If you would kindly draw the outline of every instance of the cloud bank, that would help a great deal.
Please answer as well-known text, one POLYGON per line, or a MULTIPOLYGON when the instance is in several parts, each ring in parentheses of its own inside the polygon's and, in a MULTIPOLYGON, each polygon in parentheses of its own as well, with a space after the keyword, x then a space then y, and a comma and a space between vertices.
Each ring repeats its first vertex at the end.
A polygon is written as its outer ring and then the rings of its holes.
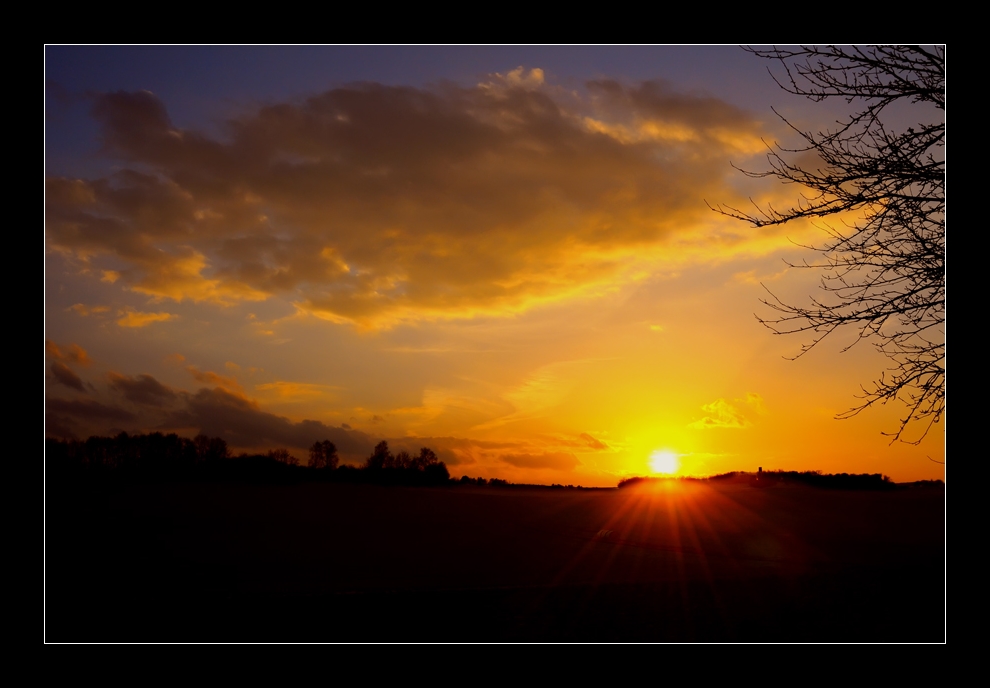
MULTIPOLYGON (((153 301, 188 301, 228 305, 280 296, 315 316, 374 328, 400 321, 518 312, 533 305, 603 289, 619 280, 635 278, 637 258, 650 251, 673 251, 696 224, 714 221, 701 197, 725 198, 724 179, 733 172, 726 162, 761 147, 759 127, 747 113, 711 97, 679 93, 661 81, 631 86, 605 80, 589 83, 582 97, 545 84, 542 71, 520 69, 470 88, 447 85, 430 89, 361 84, 342 87, 296 102, 270 104, 227 122, 222 137, 174 127, 164 102, 148 91, 104 93, 93 97, 92 115, 99 124, 105 153, 122 162, 116 172, 97 179, 50 178, 47 182, 47 236, 51 248, 87 265, 101 280, 147 296, 153 301)), ((123 313, 117 322, 124 327, 144 327, 174 317, 165 311, 123 313)))

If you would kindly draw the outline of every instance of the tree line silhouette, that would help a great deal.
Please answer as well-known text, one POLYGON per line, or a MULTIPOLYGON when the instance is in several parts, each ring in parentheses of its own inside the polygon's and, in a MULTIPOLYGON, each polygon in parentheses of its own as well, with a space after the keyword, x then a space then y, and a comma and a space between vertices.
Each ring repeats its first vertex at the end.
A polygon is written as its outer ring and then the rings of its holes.
POLYGON ((382 484, 446 484, 451 478, 446 466, 430 448, 422 447, 418 456, 413 457, 404 450, 393 456, 386 441, 381 441, 376 446, 372 455, 367 458, 362 469, 352 469, 370 482, 382 484))
MULTIPOLYGON (((393 455, 386 441, 379 442, 360 467, 341 463, 335 444, 329 440, 317 441, 310 447, 307 465, 301 465, 300 460, 284 448, 273 449, 264 454, 234 456, 224 439, 201 434, 191 439, 172 434, 155 433, 132 435, 123 432, 113 437, 93 436, 84 441, 47 438, 45 450, 46 478, 58 482, 95 479, 134 480, 145 482, 184 481, 278 483, 311 482, 342 482, 396 485, 430 486, 451 484, 502 487, 549 487, 514 484, 502 479, 464 476, 453 480, 446 465, 432 449, 423 446, 415 457, 405 450, 393 455)), ((738 482, 760 487, 787 484, 800 484, 822 488, 852 490, 885 490, 900 487, 887 476, 879 474, 824 474, 820 471, 778 471, 731 472, 703 478, 632 477, 619 481, 618 488, 624 488, 664 480, 738 482)), ((935 487, 945 486, 942 481, 928 481, 935 487)), ((554 484, 550 488, 575 488, 554 484)))
POLYGON ((223 438, 200 435, 191 439, 172 434, 156 433, 133 435, 123 432, 113 437, 91 437, 84 441, 46 438, 45 455, 47 477, 58 482, 84 479, 118 479, 148 481, 186 480, 268 482, 356 482, 403 485, 441 485, 451 481, 448 469, 431 448, 423 447, 415 457, 403 450, 393 456, 386 441, 380 442, 361 467, 341 464, 336 446, 329 440, 317 441, 310 447, 308 464, 304 466, 285 448, 273 449, 264 454, 234 456, 223 438))
POLYGON ((907 485, 894 483, 889 476, 877 473, 871 474, 827 474, 820 471, 786 471, 782 470, 766 471, 761 470, 757 473, 735 471, 707 477, 632 477, 621 480, 617 485, 620 489, 662 481, 671 480, 694 482, 744 483, 757 487, 766 487, 789 484, 795 484, 827 489, 854 490, 884 490, 899 489, 907 486, 918 487, 944 487, 944 482, 940 480, 918 481, 907 485))

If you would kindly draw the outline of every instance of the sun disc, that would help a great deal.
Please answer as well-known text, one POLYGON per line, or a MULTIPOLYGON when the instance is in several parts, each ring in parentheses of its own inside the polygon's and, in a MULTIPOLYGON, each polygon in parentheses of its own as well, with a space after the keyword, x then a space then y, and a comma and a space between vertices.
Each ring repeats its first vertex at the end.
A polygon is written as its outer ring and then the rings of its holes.
POLYGON ((657 450, 651 454, 649 462, 651 468, 655 473, 668 474, 676 473, 679 467, 679 462, 677 454, 668 450, 657 450))

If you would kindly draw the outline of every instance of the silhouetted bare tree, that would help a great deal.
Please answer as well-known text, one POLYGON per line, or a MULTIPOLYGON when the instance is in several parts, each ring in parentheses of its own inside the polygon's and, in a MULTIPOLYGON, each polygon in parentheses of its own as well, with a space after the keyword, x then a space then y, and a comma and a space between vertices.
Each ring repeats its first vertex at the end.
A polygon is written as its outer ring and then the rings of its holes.
POLYGON ((859 110, 832 130, 816 133, 802 131, 780 116, 805 142, 798 148, 771 147, 768 157, 771 169, 760 172, 742 171, 752 178, 773 177, 808 189, 793 208, 781 210, 757 207, 749 212, 726 206, 714 207, 717 211, 760 227, 783 224, 799 218, 825 218, 842 213, 857 220, 821 225, 828 237, 821 246, 808 247, 820 253, 820 259, 791 267, 820 269, 822 296, 806 307, 786 304, 769 291, 771 297, 762 301, 778 314, 759 321, 777 334, 810 333, 811 338, 794 358, 803 355, 835 330, 847 326, 858 329, 857 341, 870 340, 893 364, 858 397, 862 403, 837 417, 848 418, 873 405, 900 398, 909 408, 891 439, 905 441, 905 431, 912 421, 923 422, 923 432, 910 443, 918 444, 944 413, 945 187, 944 137, 945 79, 944 47, 897 46, 746 49, 755 55, 781 63, 784 77, 773 76, 783 90, 818 101, 839 97, 859 110), (816 154, 817 163, 788 162, 784 154, 816 154), (891 115, 902 119, 906 114, 917 124, 900 129, 889 125, 891 115))
POLYGON ((339 464, 339 458, 335 444, 328 440, 314 442, 310 450, 310 455, 309 466, 316 468, 324 468, 332 470, 336 469, 339 464))
POLYGON ((376 445, 372 456, 365 460, 365 470, 376 471, 392 467, 394 463, 394 458, 389 449, 387 442, 383 440, 376 445))
POLYGON ((434 451, 426 447, 422 447, 418 456, 412 459, 412 467, 416 470, 422 471, 426 470, 432 466, 436 466, 439 462, 438 458, 434 451))
POLYGON ((409 453, 405 451, 400 451, 394 458, 394 468, 401 470, 409 470, 413 468, 413 461, 409 453))
POLYGON ((231 453, 226 443, 226 441, 219 437, 211 438, 205 435, 200 434, 195 437, 193 441, 196 447, 200 460, 211 461, 226 459, 231 458, 231 453))
POLYGON ((291 454, 286 448, 278 448, 269 451, 266 456, 283 464, 294 466, 299 465, 299 459, 291 454))

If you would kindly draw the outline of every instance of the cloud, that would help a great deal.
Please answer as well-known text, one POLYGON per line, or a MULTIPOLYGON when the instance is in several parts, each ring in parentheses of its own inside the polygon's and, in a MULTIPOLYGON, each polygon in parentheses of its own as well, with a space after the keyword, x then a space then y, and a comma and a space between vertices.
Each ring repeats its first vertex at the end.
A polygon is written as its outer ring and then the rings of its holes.
POLYGON ((733 280, 744 284, 761 285, 766 282, 779 280, 782 277, 787 274, 789 268, 785 268, 774 273, 764 274, 758 274, 756 269, 733 274, 733 280))
POLYGON ((213 389, 204 388, 193 394, 185 394, 183 408, 168 413, 163 426, 176 429, 191 428, 210 436, 221 436, 233 447, 266 449, 273 447, 288 447, 306 449, 316 441, 328 439, 334 443, 341 455, 358 461, 370 455, 377 440, 363 432, 327 425, 317 420, 305 420, 298 422, 262 410, 256 402, 243 395, 218 387, 213 389))
POLYGON ((211 371, 202 371, 191 365, 186 367, 187 372, 191 374, 196 381, 205 384, 219 386, 232 391, 243 392, 242 388, 235 378, 221 375, 211 371))
POLYGON ((45 420, 45 431, 46 437, 49 437, 66 440, 74 440, 79 438, 74 430, 71 419, 63 417, 50 413, 46 413, 45 420))
POLYGON ((595 359, 577 359, 579 360, 560 361, 542 366, 529 375, 518 385, 503 394, 504 399, 514 408, 513 412, 475 426, 476 431, 494 428, 518 421, 545 415, 565 400, 575 384, 574 379, 575 375, 595 359))
POLYGON ((50 340, 46 340, 46 353, 55 360, 66 361, 84 366, 90 365, 92 361, 85 350, 77 344, 71 344, 63 351, 57 344, 50 340))
POLYGON ((176 393, 150 375, 144 374, 134 377, 130 377, 111 371, 109 376, 111 388, 122 393, 126 399, 134 403, 149 406, 159 407, 176 398, 176 393))
POLYGON ((81 303, 77 303, 67 309, 67 310, 71 310, 83 317, 95 314, 103 313, 109 311, 109 307, 105 306, 88 306, 81 303))
POLYGON ((605 122, 586 117, 585 122, 593 129, 623 141, 649 141, 664 142, 669 145, 690 144, 692 148, 713 146, 746 153, 764 152, 766 147, 757 132, 757 126, 749 113, 737 107, 713 97, 677 91, 665 80, 648 81, 633 87, 627 87, 614 80, 604 79, 588 83, 598 114, 605 122))
MULTIPOLYGON (((334 442, 343 458, 357 464, 368 456, 379 439, 348 427, 335 427, 316 420, 295 421, 263 410, 258 403, 238 391, 221 387, 203 388, 194 393, 173 390, 150 375, 142 374, 133 377, 114 372, 109 372, 109 389, 121 394, 133 406, 129 410, 93 400, 46 399, 46 431, 50 436, 71 437, 120 432, 146 432, 150 430, 174 431, 189 437, 201 433, 224 438, 234 448, 261 451, 277 447, 289 447, 305 451, 316 441, 328 439, 334 442)), ((209 380, 213 374, 207 373, 201 376, 209 380)))
POLYGON ((539 68, 534 68, 527 70, 522 65, 504 74, 498 73, 492 74, 490 80, 479 84, 479 88, 496 96, 502 96, 511 89, 521 89, 530 91, 538 89, 545 84, 545 72, 539 68))
POLYGON ((58 361, 54 361, 50 366, 50 370, 56 382, 85 393, 85 389, 81 378, 67 366, 58 361))
POLYGON ((607 444, 595 438, 587 433, 583 433, 578 436, 592 449, 601 450, 605 450, 609 448, 607 444))
POLYGON ((120 327, 135 328, 141 328, 153 323, 167 321, 177 317, 176 315, 164 312, 150 313, 152 312, 140 312, 132 310, 126 310, 119 313, 120 316, 116 322, 120 327))
POLYGON ((269 383, 255 385, 255 390, 272 394, 276 398, 283 401, 305 401, 315 399, 325 395, 330 386, 319 384, 282 381, 277 381, 269 383))
POLYGON ((180 246, 171 254, 161 257, 153 264, 149 264, 142 279, 131 285, 131 290, 160 299, 169 299, 179 302, 187 299, 196 302, 206 301, 222 305, 228 305, 241 301, 257 301, 267 299, 267 294, 235 280, 226 280, 208 277, 202 274, 208 265, 207 257, 202 253, 187 246, 180 246))
POLYGON ((749 392, 746 396, 746 403, 755 410, 755 412, 761 415, 765 415, 767 411, 763 398, 760 394, 749 392))
POLYGON ((122 394, 134 407, 130 410, 90 400, 80 401, 48 399, 45 430, 53 437, 74 437, 78 435, 114 433, 123 430, 130 432, 165 431, 191 436, 201 433, 224 438, 233 449, 261 452, 276 447, 290 448, 304 453, 314 441, 328 439, 334 443, 345 462, 361 465, 379 441, 385 439, 394 453, 405 451, 415 454, 422 447, 429 447, 449 466, 472 466, 473 470, 496 477, 505 475, 510 466, 521 470, 522 480, 528 470, 570 470, 581 465, 574 453, 559 450, 565 446, 599 449, 607 446, 588 434, 566 440, 552 439, 537 442, 480 440, 450 436, 436 437, 377 437, 355 429, 346 423, 336 427, 313 419, 298 421, 263 410, 257 401, 238 391, 220 387, 202 388, 194 393, 173 390, 149 375, 128 376, 111 371, 109 377, 111 389, 122 394))
POLYGON ((68 400, 57 398, 47 398, 46 403, 46 412, 54 413, 62 417, 66 416, 77 419, 90 420, 132 421, 136 419, 135 415, 128 411, 116 407, 108 406, 94 400, 68 400))
POLYGON ((523 468, 546 469, 566 470, 576 468, 580 463, 574 454, 567 452, 545 452, 538 454, 504 454, 499 458, 504 462, 516 467, 523 468))
MULTIPOLYGON (((724 182, 734 173, 725 161, 759 142, 760 127, 747 113, 711 97, 677 92, 662 81, 629 86, 610 81, 593 82, 585 101, 550 86, 541 70, 518 68, 471 89, 448 85, 427 89, 366 84, 342 86, 297 102, 270 103, 229 121, 220 137, 174 127, 164 103, 148 91, 96 95, 92 110, 108 153, 121 162, 117 172, 97 179, 48 178, 46 228, 49 246, 85 261, 109 283, 162 300, 234 304, 277 296, 320 318, 381 328, 400 321, 510 314, 640 278, 644 261, 674 254, 685 240, 717 243, 720 252, 752 240, 744 228, 712 238, 711 223, 719 221, 700 199, 733 197, 724 182)), ((139 327, 171 315, 131 313, 120 324, 139 327)))
POLYGON ((741 428, 748 427, 750 423, 735 406, 721 398, 709 404, 702 405, 702 410, 711 415, 706 416, 689 424, 688 427, 698 429, 725 428, 741 428))

